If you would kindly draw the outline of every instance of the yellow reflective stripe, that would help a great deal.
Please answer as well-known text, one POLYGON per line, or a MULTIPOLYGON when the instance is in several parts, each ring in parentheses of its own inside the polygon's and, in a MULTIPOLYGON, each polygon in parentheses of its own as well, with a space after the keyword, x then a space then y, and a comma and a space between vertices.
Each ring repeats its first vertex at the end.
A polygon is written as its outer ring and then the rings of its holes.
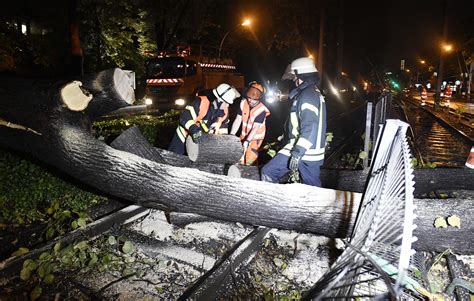
POLYGON ((281 149, 278 153, 286 156, 291 156, 290 151, 290 150, 283 148, 285 149, 281 149))
POLYGON ((291 134, 296 137, 298 136, 298 126, 299 124, 297 114, 296 112, 291 112, 290 116, 290 120, 292 127, 292 132, 291 134))
POLYGON ((181 141, 181 142, 185 143, 186 138, 187 134, 185 130, 182 126, 178 126, 176 131, 178 136, 181 141))
POLYGON ((325 149, 310 149, 306 151, 305 154, 310 155, 319 155, 324 154, 325 149))
POLYGON ((205 133, 206 131, 206 134, 209 130, 209 129, 206 124, 205 124, 203 120, 198 121, 200 122, 201 126, 205 133))
POLYGON ((301 107, 301 111, 308 110, 312 111, 313 112, 318 116, 319 112, 319 111, 317 107, 313 105, 308 103, 303 103, 301 107))
MULTIPOLYGON (((318 153, 318 154, 310 152, 311 151, 316 151, 314 150, 308 150, 302 158, 302 160, 307 161, 319 161, 324 159, 324 153, 318 153)), ((287 156, 291 156, 290 149, 284 148, 277 153, 287 156)))
POLYGON ((185 109, 189 110, 191 115, 194 121, 195 120, 197 119, 197 116, 193 106, 188 105, 188 106, 185 107, 185 109))
POLYGON ((195 124, 195 121, 193 120, 189 120, 189 121, 185 123, 185 128, 188 129, 192 126, 191 125, 195 124))
POLYGON ((307 161, 319 161, 324 159, 324 154, 314 155, 307 155, 305 154, 302 158, 302 160, 307 161))
POLYGON ((311 142, 307 139, 303 137, 300 137, 297 142, 297 146, 298 145, 306 149, 308 149, 312 146, 312 142, 311 142))
MULTIPOLYGON (((188 121, 185 125, 185 126, 188 130, 190 126, 196 122, 197 116, 197 115, 193 106, 189 106, 189 105, 184 108, 188 110, 189 110, 193 120, 188 121)), ((202 119, 199 121, 204 132, 208 132, 209 130, 209 129, 202 119)))

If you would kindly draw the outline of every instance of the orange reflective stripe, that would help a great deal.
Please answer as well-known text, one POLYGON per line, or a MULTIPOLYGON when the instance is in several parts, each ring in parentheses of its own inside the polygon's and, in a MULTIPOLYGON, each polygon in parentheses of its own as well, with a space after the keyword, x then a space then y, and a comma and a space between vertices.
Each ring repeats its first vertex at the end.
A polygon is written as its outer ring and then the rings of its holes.
MULTIPOLYGON (((265 110, 266 116, 270 115, 269 111, 263 103, 259 103, 258 105, 251 109, 249 105, 246 100, 241 101, 242 119, 242 125, 241 140, 244 140, 250 133, 254 125, 255 119, 259 115, 265 110)), ((264 139, 259 137, 265 136, 266 128, 264 123, 258 130, 254 140, 259 139, 264 139)))

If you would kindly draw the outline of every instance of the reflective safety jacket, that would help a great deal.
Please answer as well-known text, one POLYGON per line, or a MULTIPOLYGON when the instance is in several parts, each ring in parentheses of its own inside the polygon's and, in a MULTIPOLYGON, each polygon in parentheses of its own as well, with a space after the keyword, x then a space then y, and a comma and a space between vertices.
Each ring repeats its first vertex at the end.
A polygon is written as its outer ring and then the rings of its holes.
MULTIPOLYGON (((243 141, 248 140, 247 137, 253 129, 256 118, 260 116, 262 113, 265 114, 265 118, 269 116, 270 112, 266 106, 260 101, 255 107, 251 108, 247 100, 243 99, 240 104, 242 120, 242 126, 240 138, 242 142, 243 141)), ((266 132, 265 120, 264 118, 263 122, 258 122, 262 124, 255 135, 252 140, 263 140, 266 132)))
POLYGON ((218 101, 214 98, 212 102, 209 100, 208 96, 198 96, 193 102, 192 104, 186 106, 184 112, 180 115, 179 124, 176 133, 182 142, 185 143, 189 128, 194 124, 200 126, 201 130, 206 133, 209 132, 211 125, 219 127, 228 120, 228 108, 227 104, 218 101))
POLYGON ((294 155, 298 156, 302 156, 302 160, 309 161, 319 161, 324 159, 324 155, 326 140, 326 110, 324 98, 316 86, 307 82, 305 82, 290 93, 290 97, 292 103, 289 122, 287 124, 287 133, 289 141, 279 153, 288 156, 294 155))

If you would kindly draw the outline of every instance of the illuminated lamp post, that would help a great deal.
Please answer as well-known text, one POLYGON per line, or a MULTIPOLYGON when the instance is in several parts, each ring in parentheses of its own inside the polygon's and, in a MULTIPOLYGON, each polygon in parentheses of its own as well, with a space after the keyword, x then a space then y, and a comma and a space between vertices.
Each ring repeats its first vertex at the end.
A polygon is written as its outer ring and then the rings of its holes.
POLYGON ((450 52, 453 50, 453 46, 449 44, 443 44, 441 48, 442 48, 441 54, 440 56, 439 71, 437 75, 437 82, 436 91, 435 106, 436 110, 440 105, 441 93, 441 88, 443 79, 444 71, 444 60, 445 54, 450 52))
POLYGON ((221 57, 221 52, 223 44, 228 35, 232 32, 241 28, 242 27, 250 27, 251 23, 252 23, 250 19, 245 19, 243 23, 239 24, 238 26, 233 29, 229 30, 223 37, 220 43, 218 54, 219 60, 221 57))

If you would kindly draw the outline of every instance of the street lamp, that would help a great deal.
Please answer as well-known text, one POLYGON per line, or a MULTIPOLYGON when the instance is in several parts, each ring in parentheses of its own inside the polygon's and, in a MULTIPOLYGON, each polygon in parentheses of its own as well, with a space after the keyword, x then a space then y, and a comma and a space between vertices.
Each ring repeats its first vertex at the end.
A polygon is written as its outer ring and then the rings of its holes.
MULTIPOLYGON (((440 102, 441 88, 444 72, 444 61, 445 53, 449 53, 453 48, 452 44, 448 44, 444 43, 442 46, 442 50, 440 54, 439 71, 437 77, 436 97, 435 100, 434 104, 434 108, 437 109, 440 107, 440 102)), ((442 35, 446 36, 446 32, 442 35)), ((447 30, 446 27, 445 30, 447 30)))
POLYGON ((451 44, 445 44, 444 46, 443 44, 443 49, 445 52, 449 52, 453 49, 451 44))
POLYGON ((244 27, 250 27, 251 23, 252 23, 251 19, 245 19, 243 22, 233 29, 230 30, 225 34, 220 43, 218 54, 219 60, 221 57, 221 52, 223 44, 227 36, 232 32, 239 29, 239 28, 244 27))

